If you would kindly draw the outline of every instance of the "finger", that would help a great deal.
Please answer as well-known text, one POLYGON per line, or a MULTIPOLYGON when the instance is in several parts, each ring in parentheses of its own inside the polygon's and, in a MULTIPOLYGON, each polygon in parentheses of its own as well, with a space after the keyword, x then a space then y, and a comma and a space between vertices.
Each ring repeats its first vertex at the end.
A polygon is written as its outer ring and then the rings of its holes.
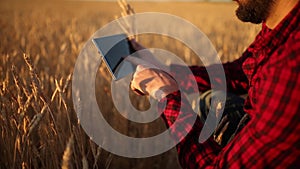
POLYGON ((130 83, 130 87, 133 92, 138 95, 142 95, 140 96, 146 95, 144 93, 134 87, 135 86, 131 84, 133 83, 130 83))
POLYGON ((131 90, 138 95, 142 95, 140 96, 146 95, 142 90, 140 85, 138 84, 140 84, 140 80, 139 78, 134 76, 132 82, 131 80, 130 86, 131 90))
POLYGON ((138 65, 136 69, 136 73, 134 74, 136 74, 142 71, 150 68, 149 66, 145 65, 138 65))
POLYGON ((137 89, 132 90, 138 95, 145 96, 143 95, 147 95, 146 94, 137 89))
POLYGON ((140 79, 138 73, 135 72, 132 79, 130 86, 132 90, 138 89, 139 91, 140 89, 140 85, 139 87, 140 81, 140 79))

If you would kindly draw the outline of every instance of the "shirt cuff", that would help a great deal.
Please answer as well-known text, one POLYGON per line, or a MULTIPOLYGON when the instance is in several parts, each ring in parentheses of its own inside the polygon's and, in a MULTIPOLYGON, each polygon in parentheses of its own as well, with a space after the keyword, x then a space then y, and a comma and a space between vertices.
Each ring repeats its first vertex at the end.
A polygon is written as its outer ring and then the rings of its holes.
POLYGON ((178 90, 168 95, 160 100, 158 104, 158 108, 160 113, 162 113, 162 117, 166 123, 169 128, 176 120, 179 114, 181 106, 181 92, 178 90))

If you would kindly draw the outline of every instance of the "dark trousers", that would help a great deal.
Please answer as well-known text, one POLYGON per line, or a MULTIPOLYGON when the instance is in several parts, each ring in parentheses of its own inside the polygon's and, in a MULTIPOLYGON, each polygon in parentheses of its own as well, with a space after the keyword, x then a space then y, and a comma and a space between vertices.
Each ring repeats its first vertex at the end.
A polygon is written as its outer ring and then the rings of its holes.
MULTIPOLYGON (((250 119, 249 115, 246 114, 243 109, 244 101, 246 101, 242 97, 229 93, 227 93, 226 102, 223 106, 224 106, 224 111, 222 115, 222 117, 213 134, 214 139, 219 145, 224 146, 228 144, 234 137, 247 123, 250 119)), ((199 115, 202 122, 204 123, 206 119, 210 109, 216 110, 217 109, 216 104, 212 104, 211 101, 214 96, 217 100, 217 98, 224 94, 224 92, 222 91, 216 91, 212 92, 212 90, 210 90, 200 95, 199 103, 200 105, 199 110, 199 115)))

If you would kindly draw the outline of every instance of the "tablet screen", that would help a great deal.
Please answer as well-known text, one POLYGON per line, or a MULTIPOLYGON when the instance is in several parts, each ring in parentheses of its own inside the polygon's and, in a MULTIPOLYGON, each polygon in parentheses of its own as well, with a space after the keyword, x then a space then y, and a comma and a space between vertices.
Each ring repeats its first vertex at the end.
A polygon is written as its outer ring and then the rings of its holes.
POLYGON ((99 52, 102 56, 108 68, 112 75, 114 80, 117 80, 122 78, 135 71, 135 66, 129 62, 124 60, 124 58, 133 53, 134 51, 130 44, 129 43, 125 34, 117 34, 119 35, 115 35, 98 38, 93 39, 93 41, 99 52))

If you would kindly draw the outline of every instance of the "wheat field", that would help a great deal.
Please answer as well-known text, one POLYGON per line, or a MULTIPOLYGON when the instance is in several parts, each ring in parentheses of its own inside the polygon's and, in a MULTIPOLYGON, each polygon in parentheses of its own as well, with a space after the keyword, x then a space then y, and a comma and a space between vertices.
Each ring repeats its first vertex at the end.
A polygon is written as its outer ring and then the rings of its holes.
MULTIPOLYGON (((0 131, 1 135, 0 144, 0 168, 6 169, 17 168, 64 168, 145 169, 161 168, 170 169, 179 168, 175 149, 154 157, 138 159, 125 158, 112 154, 97 146, 85 133, 78 122, 73 106, 71 84, 72 74, 76 60, 82 47, 94 32, 120 15, 120 8, 116 2, 91 2, 27 0, 1 0, 0 5, 0 38, 0 131)), ((209 38, 217 50, 222 62, 231 61, 239 57, 243 51, 254 39, 256 34, 260 30, 260 25, 252 25, 239 22, 234 15, 235 3, 162 2, 132 2, 131 4, 137 13, 142 12, 162 12, 177 15, 191 22, 201 29, 209 38)), ((105 102, 105 104, 99 99, 103 114, 109 123, 118 131, 131 137, 151 136, 165 130, 164 124, 158 119, 150 124, 140 126, 121 117, 115 109, 112 102, 105 102)), ((156 35, 141 35, 138 40, 147 47, 153 47, 165 49, 174 53, 179 56, 189 64, 201 64, 196 58, 182 43, 170 38, 156 35)), ((96 81, 96 92, 97 97, 110 99, 110 78, 107 74, 107 70, 101 64, 96 81)), ((131 103, 142 110, 147 106, 147 99, 131 95, 131 103)), ((184 27, 180 28, 184 32, 184 27)))

